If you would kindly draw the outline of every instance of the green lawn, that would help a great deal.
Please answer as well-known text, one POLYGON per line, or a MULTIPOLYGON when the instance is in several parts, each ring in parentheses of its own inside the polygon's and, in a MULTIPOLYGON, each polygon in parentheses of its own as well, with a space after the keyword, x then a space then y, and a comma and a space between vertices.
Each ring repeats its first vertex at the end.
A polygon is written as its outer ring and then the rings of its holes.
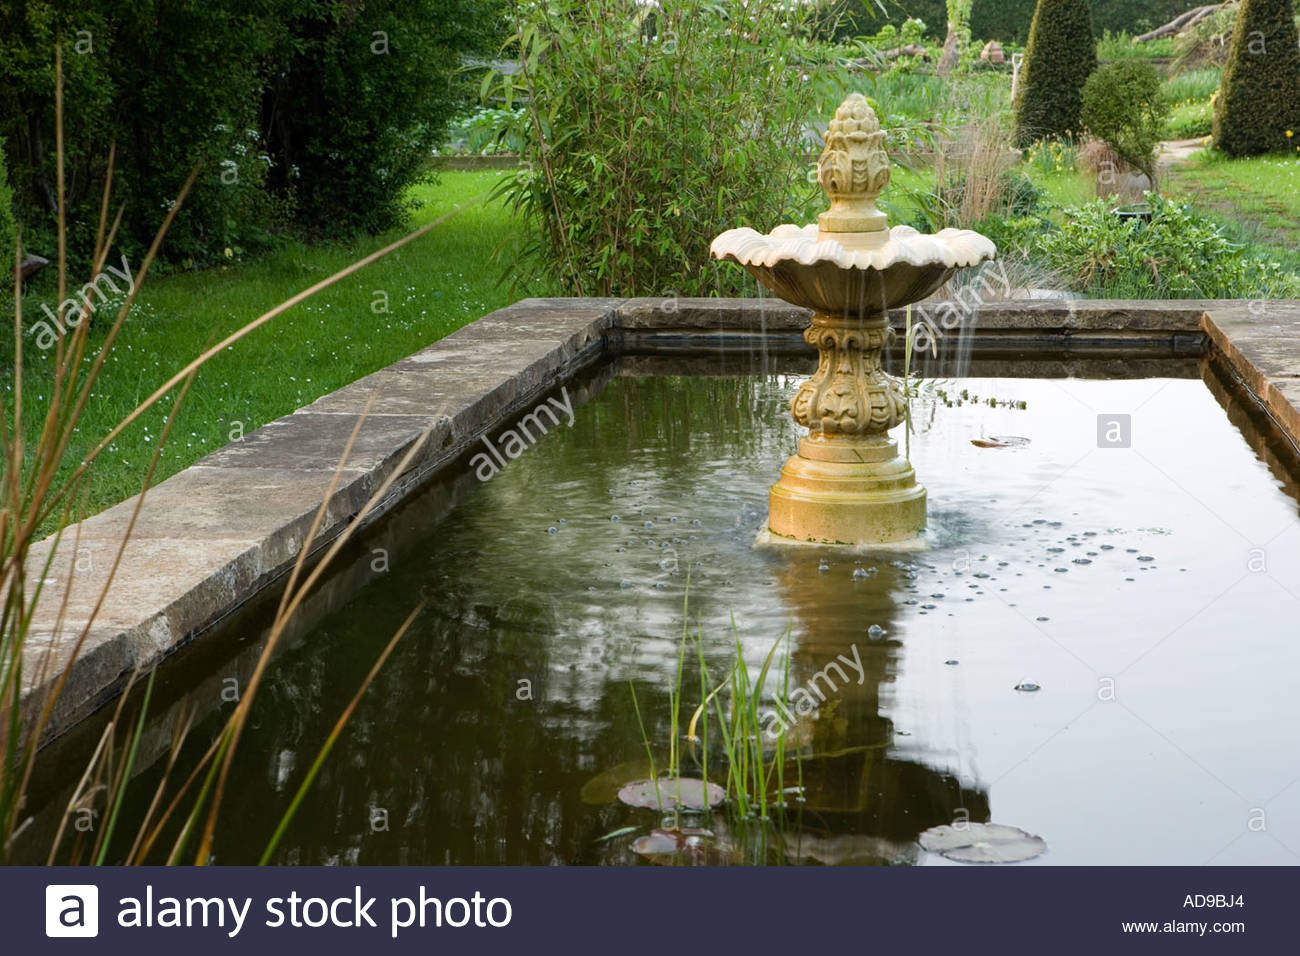
MULTIPOLYGON (((465 210, 416 241, 272 321, 209 363, 195 381, 160 460, 156 481, 180 470, 234 438, 411 353, 511 300, 509 289, 497 282, 501 270, 491 254, 513 228, 512 215, 499 203, 467 205, 499 183, 502 171, 444 172, 436 183, 414 188, 412 197, 422 204, 413 215, 412 229, 461 204, 465 210)), ((196 273, 174 274, 149 281, 116 343, 78 428, 79 440, 67 460, 78 461, 143 399, 201 351, 276 304, 403 234, 403 229, 383 236, 323 245, 289 244, 264 258, 196 273)), ((121 436, 94 469, 87 487, 86 515, 137 494, 170 404, 166 401, 121 436)), ((24 403, 29 435, 33 435, 52 379, 53 349, 41 352, 30 334, 24 338, 24 403)), ((45 273, 24 298, 24 326, 32 328, 43 304, 55 307, 52 277, 45 273)), ((13 344, 8 334, 0 338, 0 372, 7 401, 12 397, 13 344)), ((103 305, 88 351, 95 352, 114 313, 103 305)))
POLYGON ((1193 155, 1191 161, 1172 168, 1162 185, 1168 193, 1186 197, 1198 207, 1218 218, 1236 222, 1244 236, 1269 249, 1270 253, 1293 263, 1300 264, 1300 185, 1300 152, 1232 160, 1208 150, 1193 155))

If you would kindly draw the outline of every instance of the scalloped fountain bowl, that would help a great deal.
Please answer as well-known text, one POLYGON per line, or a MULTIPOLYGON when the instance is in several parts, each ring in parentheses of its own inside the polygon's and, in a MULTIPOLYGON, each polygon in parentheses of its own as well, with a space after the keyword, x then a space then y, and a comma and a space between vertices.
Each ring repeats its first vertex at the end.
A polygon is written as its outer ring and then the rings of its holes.
POLYGON ((741 264, 760 284, 785 301, 821 312, 862 318, 919 301, 939 290, 959 268, 972 267, 995 256, 996 248, 990 240, 976 232, 949 228, 929 236, 903 224, 878 234, 882 240, 866 248, 850 249, 847 234, 822 233, 817 225, 798 226, 785 223, 765 236, 748 227, 729 230, 714 238, 710 252, 716 258, 741 264))

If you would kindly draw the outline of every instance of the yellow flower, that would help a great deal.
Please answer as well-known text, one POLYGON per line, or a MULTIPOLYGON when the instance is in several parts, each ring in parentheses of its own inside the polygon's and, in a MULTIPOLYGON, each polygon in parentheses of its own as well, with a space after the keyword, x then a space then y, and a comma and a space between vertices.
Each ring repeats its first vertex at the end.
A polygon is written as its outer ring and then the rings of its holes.
POLYGON ((1292 138, 1294 135, 1294 130, 1288 129, 1285 134, 1288 139, 1292 138))

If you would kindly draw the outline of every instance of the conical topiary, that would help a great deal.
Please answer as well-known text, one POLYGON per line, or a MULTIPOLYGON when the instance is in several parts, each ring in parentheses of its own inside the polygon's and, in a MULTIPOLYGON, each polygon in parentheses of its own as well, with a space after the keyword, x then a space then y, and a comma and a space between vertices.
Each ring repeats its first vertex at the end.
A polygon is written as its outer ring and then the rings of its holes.
POLYGON ((1214 105, 1213 140, 1215 146, 1232 156, 1252 155, 1285 148, 1300 141, 1300 53, 1294 16, 1293 0, 1244 0, 1237 16, 1228 57, 1214 105))
POLYGON ((1017 145, 1026 146, 1040 139, 1061 137, 1079 131, 1083 85, 1096 66, 1096 47, 1087 0, 1039 0, 1032 21, 1014 106, 1016 125, 1015 137, 1017 145))

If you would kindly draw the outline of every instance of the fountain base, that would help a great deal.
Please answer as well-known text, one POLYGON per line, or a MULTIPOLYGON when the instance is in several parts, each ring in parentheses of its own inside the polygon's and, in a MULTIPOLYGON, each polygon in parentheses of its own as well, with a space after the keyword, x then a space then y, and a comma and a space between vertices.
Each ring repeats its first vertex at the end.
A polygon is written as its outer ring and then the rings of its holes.
POLYGON ((901 542, 919 538, 926 528, 926 491, 917 481, 910 463, 898 455, 897 442, 883 435, 871 438, 807 436, 801 440, 798 453, 787 461, 769 496, 769 528, 774 541, 782 538, 823 544, 856 546, 901 542))

